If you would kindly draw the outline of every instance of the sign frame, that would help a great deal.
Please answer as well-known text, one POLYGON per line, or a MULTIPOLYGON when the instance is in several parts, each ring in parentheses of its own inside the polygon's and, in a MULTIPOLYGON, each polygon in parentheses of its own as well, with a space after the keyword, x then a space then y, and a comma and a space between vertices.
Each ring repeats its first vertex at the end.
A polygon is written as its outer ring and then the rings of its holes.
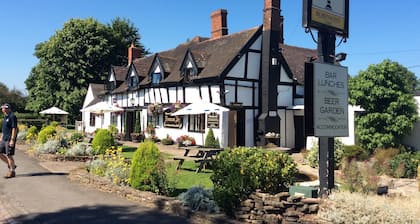
POLYGON ((311 27, 320 30, 327 30, 345 38, 348 38, 349 34, 349 0, 333 0, 335 1, 327 0, 303 0, 303 12, 302 23, 303 27, 307 28, 311 27), (320 2, 325 1, 327 5, 324 7, 320 7, 320 2), (334 5, 339 5, 345 8, 337 9, 334 5))
POLYGON ((313 65, 313 112, 314 136, 321 137, 345 137, 349 136, 348 109, 348 67, 324 63, 315 62, 313 65))

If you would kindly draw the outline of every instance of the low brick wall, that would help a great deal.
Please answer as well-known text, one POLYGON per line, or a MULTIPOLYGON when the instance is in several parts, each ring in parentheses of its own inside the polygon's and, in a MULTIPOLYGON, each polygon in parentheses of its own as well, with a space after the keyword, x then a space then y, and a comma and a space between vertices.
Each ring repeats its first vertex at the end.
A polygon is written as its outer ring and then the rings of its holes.
POLYGON ((311 222, 309 216, 317 213, 319 209, 320 198, 305 198, 301 196, 290 196, 288 192, 283 192, 273 195, 257 191, 250 195, 249 199, 242 202, 240 208, 235 213, 235 217, 242 222, 255 224, 290 223, 316 223, 316 221, 311 222))

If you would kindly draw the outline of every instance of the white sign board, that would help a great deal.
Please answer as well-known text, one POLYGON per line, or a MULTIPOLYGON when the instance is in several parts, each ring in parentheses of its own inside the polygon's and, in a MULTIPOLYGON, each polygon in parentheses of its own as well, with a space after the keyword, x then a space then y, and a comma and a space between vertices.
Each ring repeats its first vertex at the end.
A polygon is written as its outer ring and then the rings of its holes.
POLYGON ((349 132, 348 127, 348 76, 347 67, 320 63, 314 63, 314 132, 315 136, 324 137, 347 137, 349 132))

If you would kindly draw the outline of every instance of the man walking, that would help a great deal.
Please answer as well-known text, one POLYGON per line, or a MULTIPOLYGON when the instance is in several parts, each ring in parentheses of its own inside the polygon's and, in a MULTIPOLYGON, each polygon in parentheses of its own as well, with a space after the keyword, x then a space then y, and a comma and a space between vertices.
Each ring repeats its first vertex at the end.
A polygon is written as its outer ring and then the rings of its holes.
POLYGON ((0 144, 0 159, 7 163, 9 170, 5 177, 6 178, 11 178, 15 177, 15 168, 16 168, 13 156, 15 153, 15 146, 18 129, 17 126, 17 119, 15 115, 11 112, 11 108, 10 104, 6 103, 1 106, 4 117, 2 125, 2 136, 0 144))

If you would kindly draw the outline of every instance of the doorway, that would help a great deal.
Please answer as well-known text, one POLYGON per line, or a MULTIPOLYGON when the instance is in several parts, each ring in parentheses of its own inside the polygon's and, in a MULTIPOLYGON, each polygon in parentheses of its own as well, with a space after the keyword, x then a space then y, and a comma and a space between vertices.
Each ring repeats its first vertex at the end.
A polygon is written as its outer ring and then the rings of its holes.
POLYGON ((300 152, 306 145, 306 140, 304 132, 304 117, 302 116, 294 116, 295 135, 295 151, 300 152))

